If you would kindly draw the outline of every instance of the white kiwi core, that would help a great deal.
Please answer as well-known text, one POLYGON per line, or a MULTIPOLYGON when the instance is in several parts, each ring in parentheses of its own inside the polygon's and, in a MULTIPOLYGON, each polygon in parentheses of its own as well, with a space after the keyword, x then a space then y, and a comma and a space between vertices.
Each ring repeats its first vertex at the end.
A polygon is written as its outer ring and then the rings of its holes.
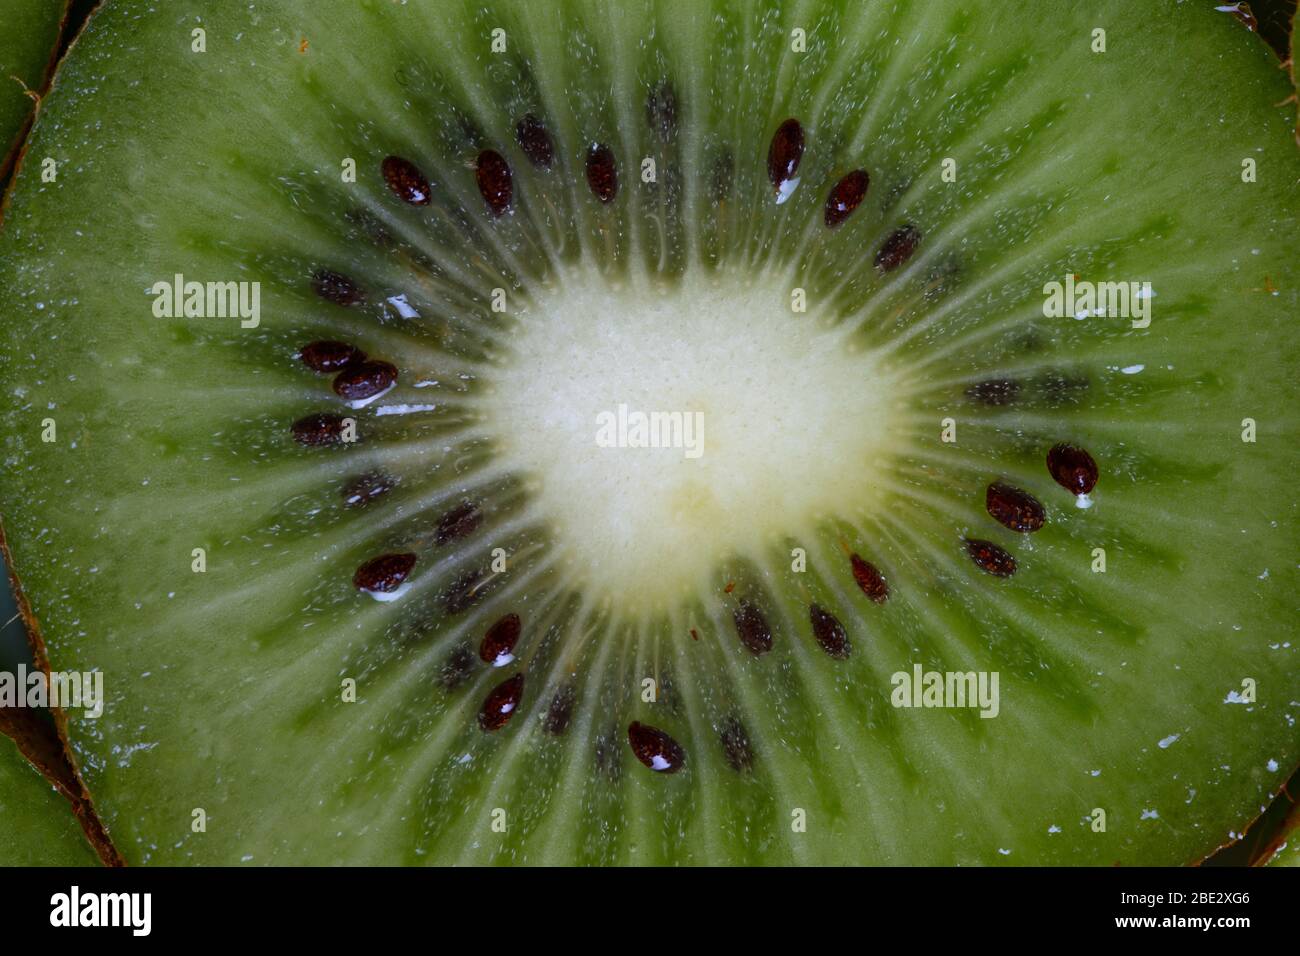
POLYGON ((700 594, 722 557, 759 554, 786 538, 797 543, 820 519, 869 512, 885 493, 879 473, 890 444, 889 423, 895 392, 870 354, 850 354, 842 337, 826 332, 813 310, 794 312, 791 288, 738 277, 689 279, 668 291, 612 285, 584 274, 542 291, 510 336, 510 351, 486 391, 486 417, 507 467, 531 476, 534 505, 554 533, 569 575, 595 596, 617 597, 619 608, 650 612, 670 608, 688 593, 700 594))

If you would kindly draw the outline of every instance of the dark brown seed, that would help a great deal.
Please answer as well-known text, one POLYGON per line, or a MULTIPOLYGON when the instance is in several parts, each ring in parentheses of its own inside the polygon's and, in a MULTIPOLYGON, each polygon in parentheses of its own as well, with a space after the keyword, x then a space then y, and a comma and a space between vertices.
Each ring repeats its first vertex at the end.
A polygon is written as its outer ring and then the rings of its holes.
POLYGON ((353 345, 344 342, 331 340, 323 340, 309 343, 300 350, 299 357, 303 364, 314 371, 326 373, 338 371, 365 359, 365 353, 353 345))
POLYGON ((521 620, 517 614, 509 613, 498 620, 488 629, 480 645, 479 655, 482 661, 497 666, 502 666, 513 660, 513 650, 521 632, 521 620))
POLYGON ((816 604, 811 604, 810 609, 810 620, 816 640, 826 653, 837 659, 845 659, 850 656, 851 646, 844 627, 836 617, 816 604))
POLYGON ((1022 490, 1001 482, 994 482, 989 485, 986 492, 986 507, 990 515, 1001 524, 1013 531, 1024 533, 1034 532, 1043 526, 1045 519, 1045 508, 1034 496, 1022 490))
POLYGON ((968 553, 977 566, 989 574, 999 577, 1010 577, 1016 572, 1017 566, 1015 558, 1003 548, 989 541, 978 539, 964 539, 968 553))
POLYGON ((649 92, 646 104, 647 122, 663 143, 669 143, 675 138, 677 129, 677 114, 678 106, 674 87, 665 80, 649 92))
POLYGON ((473 502, 465 501, 456 506, 442 516, 436 530, 436 543, 440 546, 467 536, 477 528, 481 520, 482 513, 473 502))
POLYGON ((611 202, 617 194, 618 184, 615 156, 611 148, 602 144, 595 144, 589 149, 586 160, 586 177, 592 192, 604 203, 611 202))
POLYGON ((476 179, 479 190, 493 216, 500 216, 508 209, 512 201, 513 191, 511 171, 505 159, 498 153, 492 150, 483 150, 478 157, 476 165, 476 179))
POLYGON ((381 472, 370 472, 354 478, 345 485, 342 492, 345 504, 349 507, 356 507, 364 505, 386 493, 396 485, 396 479, 381 472))
POLYGON ((685 751, 671 736, 657 728, 634 721, 628 727, 628 738, 633 752, 641 763, 652 770, 660 772, 671 773, 676 772, 685 762, 685 751))
POLYGON ((326 300, 342 306, 355 306, 365 302, 365 294, 352 279, 340 273, 326 269, 319 269, 313 273, 313 289, 317 295, 326 300))
POLYGON ((752 748, 743 724, 735 716, 726 719, 720 731, 720 736, 726 758, 731 767, 738 772, 744 772, 751 769, 753 761, 752 748))
POLYGON ((390 363, 377 360, 371 360, 358 363, 339 373, 334 380, 333 389, 338 395, 348 400, 364 400, 379 394, 392 386, 397 379, 397 368, 390 363))
POLYGON ((408 577, 416 562, 417 556, 412 553, 389 553, 371 559, 363 563, 354 573, 353 584, 357 589, 372 592, 388 593, 396 590, 408 577))
POLYGON ((747 602, 742 601, 732 614, 740 641, 755 655, 760 655, 771 650, 773 643, 773 638, 767 620, 760 610, 747 602))
POLYGON ((828 228, 834 228, 840 225, 858 206, 867 193, 869 182, 868 172, 861 170, 854 170, 843 177, 832 189, 827 199, 825 209, 825 223, 828 228))
POLYGON ((569 726, 576 697, 575 688, 570 684, 564 684, 555 694, 543 719, 543 728, 549 733, 557 736, 563 734, 569 726))
POLYGON ((881 246, 875 257, 875 267, 883 273, 889 273, 905 263, 912 255, 920 242, 921 234, 915 226, 906 224, 890 234, 881 246))
POLYGON ((783 122, 774 135, 769 148, 768 163, 769 177, 775 189, 779 192, 784 184, 794 177, 800 163, 804 149, 804 131, 798 120, 791 118, 783 122))
POLYGON ((487 696, 478 715, 479 726, 485 731, 497 731, 508 722, 516 711, 522 697, 524 681, 524 675, 520 673, 507 679, 495 687, 487 696))
POLYGON ((518 121, 516 128, 516 140, 530 162, 536 167, 549 169, 553 162, 554 151, 551 137, 542 122, 532 114, 527 114, 518 121))
POLYGON ((406 203, 419 206, 429 204, 431 197, 431 190, 429 182, 422 172, 411 162, 401 157, 391 155, 382 160, 381 168, 383 176, 390 190, 400 199, 406 203))
POLYGON ((1059 443, 1050 450, 1047 457, 1047 469, 1056 482, 1076 495, 1088 494, 1095 486, 1099 477, 1098 466, 1090 454, 1082 448, 1066 443, 1059 443))
POLYGON ((450 690, 463 684, 474 672, 474 655, 470 647, 462 642, 454 648, 442 666, 440 675, 443 686, 450 690))
POLYGON ((971 385, 965 391, 966 396, 987 405, 996 407, 1009 405, 1015 402, 1020 390, 1020 384, 1014 380, 1006 379, 992 379, 971 385))
POLYGON ((889 595, 889 587, 887 581, 877 567, 856 554, 852 554, 850 558, 851 568, 854 579, 862 591, 874 602, 878 604, 884 604, 889 595))
POLYGON ((303 445, 311 447, 332 445, 340 443, 344 420, 344 416, 328 413, 317 413, 305 416, 294 422, 291 429, 294 440, 303 445))

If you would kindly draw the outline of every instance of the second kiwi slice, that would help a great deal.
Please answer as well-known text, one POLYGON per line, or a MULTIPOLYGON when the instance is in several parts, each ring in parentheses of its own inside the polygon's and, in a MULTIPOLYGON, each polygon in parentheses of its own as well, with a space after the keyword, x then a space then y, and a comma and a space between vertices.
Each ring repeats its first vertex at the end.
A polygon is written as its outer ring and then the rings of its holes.
POLYGON ((1297 161, 1280 71, 1234 19, 1191 4, 1058 4, 1034 19, 1011 5, 935 2, 560 3, 215 5, 178 0, 161 6, 106 4, 67 60, 33 134, 0 239, 4 531, 52 668, 103 671, 108 701, 101 719, 64 714, 67 742, 117 849, 132 863, 1181 863, 1199 859, 1243 829, 1300 759, 1296 722, 1294 416, 1297 161))

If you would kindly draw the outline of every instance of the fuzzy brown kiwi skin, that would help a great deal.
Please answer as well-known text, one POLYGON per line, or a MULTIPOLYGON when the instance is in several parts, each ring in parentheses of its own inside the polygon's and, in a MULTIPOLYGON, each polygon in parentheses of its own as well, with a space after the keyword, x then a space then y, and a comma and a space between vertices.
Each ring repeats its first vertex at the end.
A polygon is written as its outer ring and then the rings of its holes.
MULTIPOLYGON (((54 719, 52 725, 27 708, 0 708, 0 732, 14 741, 20 752, 68 801, 87 839, 104 865, 110 867, 124 867, 127 863, 115 846, 95 808, 89 791, 75 762, 68 740, 66 715, 62 708, 49 708, 54 719)), ((49 678, 50 670, 47 652, 40 627, 13 566, 12 558, 3 525, 0 520, 0 554, 9 570, 9 578, 18 611, 23 622, 36 666, 49 678)))

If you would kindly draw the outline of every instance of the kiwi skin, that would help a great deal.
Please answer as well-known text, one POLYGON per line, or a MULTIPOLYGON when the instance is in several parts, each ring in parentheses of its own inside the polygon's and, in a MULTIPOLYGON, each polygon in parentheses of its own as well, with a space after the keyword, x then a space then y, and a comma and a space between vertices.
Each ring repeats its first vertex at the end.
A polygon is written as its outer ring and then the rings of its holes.
MULTIPOLYGON (((1251 194, 1194 194, 1170 213, 1177 186, 1212 180, 1249 139, 1279 168, 1293 169, 1264 72, 1235 33, 1171 6, 1095 61, 1072 17, 1032 31, 953 3, 896 11, 819 5, 821 28, 867 54, 857 72, 825 46, 802 65, 786 56, 787 24, 663 3, 625 27, 601 27, 593 7, 564 3, 546 20, 522 4, 494 7, 519 55, 475 67, 484 24, 462 10, 433 31, 417 11, 362 5, 337 19, 249 24, 241 11, 203 12, 210 38, 245 36, 196 60, 163 20, 134 25, 108 7, 65 77, 87 90, 105 61, 121 72, 37 130, 34 144, 86 150, 76 132, 109 106, 155 133, 152 162, 111 136, 73 191, 17 188, 3 248, 4 375, 21 389, 3 407, 19 466, 3 478, 16 562, 55 663, 134 675, 100 728, 70 719, 68 742, 118 844, 136 861, 1005 862, 1162 862, 1191 860, 1273 786, 1263 772, 1216 770, 1296 760, 1277 702, 1225 709, 1223 673, 1247 670, 1262 686, 1294 684, 1294 658, 1271 652, 1262 636, 1286 617, 1277 591, 1288 546, 1267 522, 1289 508, 1281 452, 1265 441, 1242 466, 1237 411, 1285 393, 1286 344, 1261 360, 1254 339, 1211 320, 1248 311, 1270 343, 1295 303, 1255 297, 1214 267, 1214 248, 1258 249, 1274 283, 1293 287, 1294 242, 1263 209, 1294 206, 1276 179, 1251 194), (656 303, 645 274, 696 304, 710 283, 759 293, 791 269, 822 304, 817 314, 887 381, 871 481, 853 486, 862 459, 827 441, 810 491, 845 488, 823 517, 775 503, 708 530, 707 568, 689 550, 638 569, 602 526, 569 531, 528 468, 490 469, 546 450, 499 421, 543 346, 537 320, 634 289, 623 330, 656 303), (1131 342, 1100 323, 1048 326, 1023 308, 1048 276, 1119 262, 1118 274, 1151 276, 1177 320, 1131 342), (257 274, 267 290, 263 329, 247 337, 215 323, 138 320, 139 289, 179 268, 191 275, 257 274), (890 708, 888 679, 922 658, 928 666, 1000 670, 1008 703, 1000 722, 890 708), (341 338, 399 369, 396 390, 358 410, 294 356, 307 343, 341 338), (1125 81, 1156 62, 1185 63, 1190 42, 1203 75, 1168 66, 1167 85, 1197 128, 1150 130, 1125 81), (1058 442, 1080 442, 1103 466, 1092 510, 1051 479, 1044 457, 1058 442), (773 131, 793 115, 808 132, 794 191, 778 206, 765 164, 773 131), (1043 503, 1047 521, 1024 541, 983 507, 990 483, 1002 481, 1043 503), (131 168, 172 214, 127 238, 113 185, 131 168), (474 183, 474 159, 488 148, 511 162, 513 212, 498 216, 474 183), (707 66, 695 36, 772 67, 754 90, 707 66), (202 87, 208 102, 245 104, 179 135, 155 119, 202 87), (490 668, 474 648, 503 612, 524 622, 508 669, 490 668), (395 154, 419 165, 431 182, 429 209, 393 194, 381 165, 395 154), (866 198, 826 233, 826 193, 854 167, 872 173, 866 198), (556 140, 549 171, 511 146, 519 118, 533 110, 556 140), (330 117, 290 138, 246 127, 250 106, 330 117), (41 447, 33 418, 51 403, 86 467, 70 468, 70 446, 41 447), (1077 570, 1098 537, 1139 569, 1092 577, 1077 570), (1206 112, 1237 68, 1252 95, 1221 125, 1206 112), (335 443, 332 418, 295 443, 293 422, 356 413, 363 441, 335 443), (586 161, 594 142, 616 157, 620 186, 591 191, 586 161), (813 603, 840 621, 852 651, 829 654, 813 632, 813 603), (1141 131, 1181 162, 1158 176, 1125 146, 1141 131), (1093 94, 1070 104, 1035 65, 1047 57, 1093 94), (1015 375, 1016 402, 983 409, 971 386, 1015 375), (414 553, 405 573, 353 586, 369 560, 414 553), (908 63, 867 38, 903 32, 930 38, 908 63), (342 491, 382 467, 393 488, 357 506, 342 491), (1015 572, 999 576, 968 554, 972 541, 1015 555, 1015 572), (658 190, 641 189, 631 172, 650 149, 666 169, 658 190), (489 292, 499 286, 528 303, 493 326, 489 292), (216 238, 209 230, 236 194, 250 221, 216 238), (1124 185, 1131 222, 1098 219, 1104 195, 1124 185), (1112 806, 1109 841, 1074 823, 1095 805, 1112 806), (146 50, 173 88, 132 89, 146 50), (696 566, 686 598, 665 608, 655 590, 696 566), (855 554, 890 585, 879 603, 853 573, 855 554), (54 236, 79 265, 77 289, 52 269, 54 236), (521 673, 523 689, 511 711, 477 717, 521 673), (960 418, 959 456, 937 444, 934 421, 960 418), (1188 642, 1205 621, 1244 628, 1230 655, 1219 632, 1188 642), (358 190, 344 190, 332 175, 340 156, 358 157, 358 190), (662 40, 640 62, 615 55, 643 31, 662 40), (959 151, 960 189, 938 190, 946 150, 959 151), (1202 270, 1190 278, 1171 261, 1171 232, 1202 270), (462 535, 452 516, 469 496, 483 517, 462 535), (406 325, 385 293, 399 288, 422 316, 406 325), (1064 149, 1071 137, 1108 130, 1088 155, 1064 149), (810 571, 790 571, 788 543, 810 551, 810 571), (510 574, 490 571, 491 545, 513 556, 510 574), (1134 348, 1151 374, 1118 378, 1134 348), (340 702, 339 679, 358 676, 358 703, 340 702), (424 404, 439 414, 377 415, 377 409, 424 404), (340 64, 362 65, 365 82, 342 86, 340 64), (488 820, 496 807, 517 823, 495 837, 488 820), (215 824, 201 836, 188 828, 195 806, 215 824), (586 77, 557 105, 566 68, 586 77), (190 570, 193 547, 210 555, 202 576, 190 570), (1191 562, 1177 531, 1199 534, 1191 562), (72 321, 76 342, 51 334, 72 321)), ((746 487, 702 482, 678 502, 690 515, 725 514, 746 487)), ((805 393, 856 399, 833 355, 819 355, 805 393)), ((765 343, 780 318, 754 311, 743 336, 717 320, 713 341, 765 343)), ((737 369, 708 354, 681 362, 702 381, 737 369)))

